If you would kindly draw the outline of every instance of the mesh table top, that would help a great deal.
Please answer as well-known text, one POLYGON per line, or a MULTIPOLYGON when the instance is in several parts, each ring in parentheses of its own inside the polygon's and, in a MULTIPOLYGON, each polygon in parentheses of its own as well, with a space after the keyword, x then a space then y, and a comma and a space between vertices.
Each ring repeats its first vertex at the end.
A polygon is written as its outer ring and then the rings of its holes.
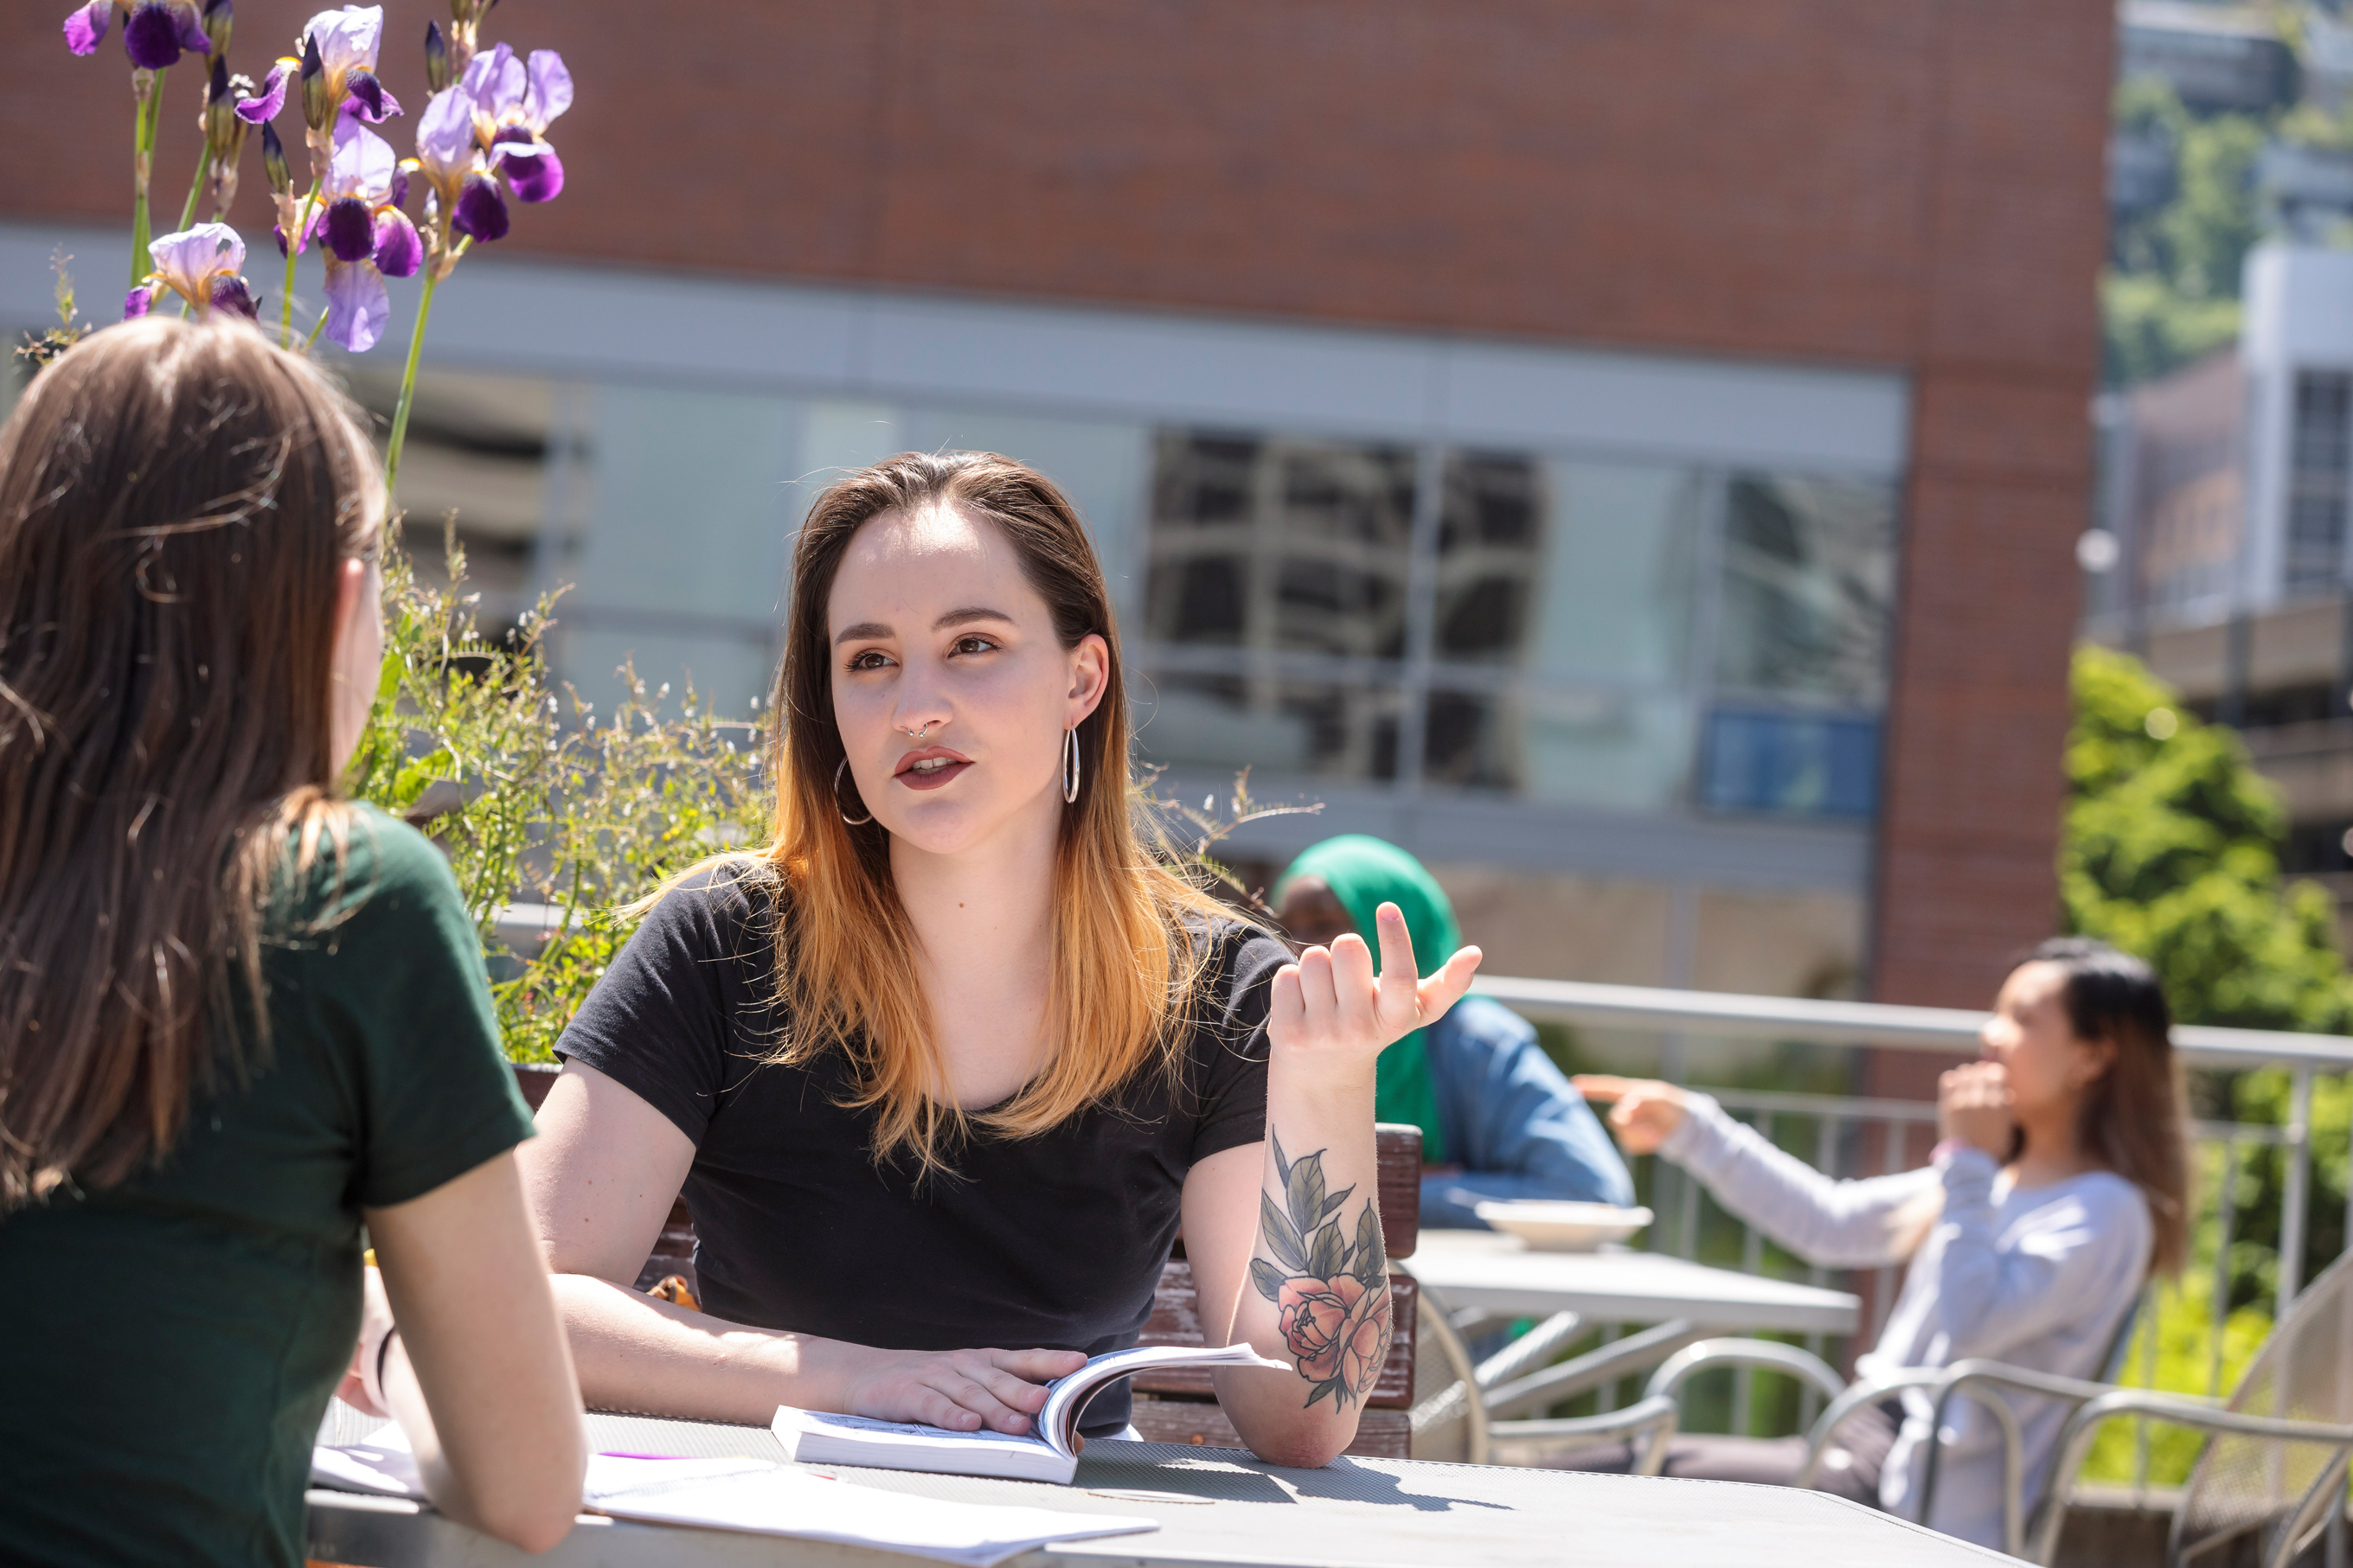
MULTIPOLYGON (((1882 1568, 1894 1563, 1933 1568, 2011 1561, 1824 1494, 1725 1484, 1348 1458, 1318 1471, 1266 1466, 1238 1451, 1106 1440, 1090 1444, 1072 1486, 824 1466, 811 1468, 881 1492, 1157 1519, 1157 1532, 1063 1544, 1021 1556, 1022 1568, 1167 1568, 1327 1565, 1342 1568, 1525 1568, 1626 1563, 1646 1568, 1882 1568)), ((673 1565, 823 1564, 825 1568, 885 1568, 915 1561, 898 1554, 774 1538, 587 1520, 553 1553, 528 1559, 402 1501, 311 1492, 311 1555, 330 1562, 392 1568, 427 1564, 673 1565)), ((695 1457, 783 1458, 766 1428, 592 1414, 588 1435, 594 1449, 695 1457)), ((381 1424, 332 1402, 322 1441, 353 1442, 381 1424)))

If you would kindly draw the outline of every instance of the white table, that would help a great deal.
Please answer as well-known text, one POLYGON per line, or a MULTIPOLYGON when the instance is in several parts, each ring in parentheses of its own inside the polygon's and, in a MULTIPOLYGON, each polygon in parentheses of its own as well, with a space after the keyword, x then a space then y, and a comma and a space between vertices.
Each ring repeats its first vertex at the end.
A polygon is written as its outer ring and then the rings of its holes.
POLYGON ((1615 1248, 1589 1254, 1528 1250, 1518 1237, 1489 1231, 1422 1230, 1415 1253, 1397 1265, 1411 1272, 1447 1310, 1541 1320, 1527 1332, 1481 1362, 1477 1377, 1486 1415, 1496 1419, 1540 1412, 1575 1395, 1641 1372, 1691 1343, 1717 1334, 1775 1331, 1850 1334, 1858 1323, 1859 1300, 1852 1294, 1700 1265, 1671 1256, 1615 1248), (1641 1326, 1639 1331, 1555 1365, 1552 1357, 1592 1323, 1641 1326))
POLYGON ((1746 1332, 1775 1331, 1842 1335, 1852 1332, 1858 1321, 1859 1299, 1849 1293, 1708 1267, 1666 1255, 1626 1250, 1578 1253, 1531 1251, 1515 1237, 1489 1231, 1430 1229, 1420 1232, 1416 1252, 1398 1264, 1437 1292, 1450 1307, 1536 1317, 1567 1310, 1592 1323, 1653 1324, 1683 1319, 1711 1330, 1746 1332))
MULTIPOLYGON (((1318 1471, 1267 1467, 1237 1451, 1105 1441, 1090 1445, 1073 1486, 820 1467, 821 1473, 893 1493, 1155 1518, 1158 1531, 1047 1548, 1014 1559, 1019 1568, 1552 1568, 1639 1564, 1641 1568, 1980 1568, 2013 1561, 1822 1493, 1718 1483, 1347 1458, 1318 1471)), ((543 1557, 526 1557, 406 1501, 313 1490, 309 1496, 309 1552, 319 1560, 376 1568, 909 1568, 920 1560, 867 1549, 583 1518, 565 1542, 543 1557)), ((767 1430, 592 1415, 592 1445, 658 1452, 778 1453, 767 1430)))

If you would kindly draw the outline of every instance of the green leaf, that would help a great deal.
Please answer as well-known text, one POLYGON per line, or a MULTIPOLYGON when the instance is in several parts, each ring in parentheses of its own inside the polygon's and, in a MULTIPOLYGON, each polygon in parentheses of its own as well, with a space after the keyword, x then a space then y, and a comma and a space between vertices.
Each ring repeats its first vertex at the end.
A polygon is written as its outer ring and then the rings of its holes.
POLYGON ((1355 1189, 1353 1185, 1327 1198, 1324 1206, 1320 1220, 1329 1220, 1353 1193, 1355 1189))
POLYGON ((1306 1252, 1300 1236, 1269 1195, 1261 1191, 1261 1233, 1279 1261, 1294 1272, 1305 1272, 1306 1252))
POLYGON ((1357 1277, 1368 1285, 1377 1283, 1386 1271, 1385 1249, 1375 1206, 1368 1204, 1360 1216, 1356 1229, 1355 1250, 1357 1277))
POLYGON ((1315 1153, 1300 1158, 1293 1163, 1285 1184, 1289 1215, 1294 1226, 1304 1236, 1320 1223, 1326 1193, 1322 1166, 1322 1150, 1315 1153))
POLYGON ((1250 1271, 1254 1283, 1262 1295, 1271 1301, 1279 1300, 1283 1284, 1288 1277, 1265 1259, 1253 1258, 1250 1262, 1250 1271))
POLYGON ((1337 1226, 1324 1226, 1314 1232, 1309 1269, 1316 1278, 1328 1280, 1345 1271, 1349 1248, 1337 1226))
POLYGON ((1278 1181, 1287 1188, 1291 1179, 1292 1164, 1285 1157, 1279 1137, 1270 1126, 1269 1137, 1272 1156, 1275 1163, 1278 1181))
POLYGON ((1337 1378, 1315 1384, 1306 1401, 1306 1407, 1312 1408, 1318 1400, 1328 1394, 1333 1396, 1335 1406, 1345 1404, 1341 1396, 1341 1384, 1337 1378))

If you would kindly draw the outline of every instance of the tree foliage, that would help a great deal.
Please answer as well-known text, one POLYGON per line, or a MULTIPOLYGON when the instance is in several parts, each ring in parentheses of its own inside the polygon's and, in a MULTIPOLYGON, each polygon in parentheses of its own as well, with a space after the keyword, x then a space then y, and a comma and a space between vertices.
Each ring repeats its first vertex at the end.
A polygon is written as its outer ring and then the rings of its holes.
POLYGON ((2267 118, 2244 114, 2192 115, 2161 79, 2128 79, 2116 89, 2111 123, 2123 134, 2157 142, 2170 151, 2174 166, 2173 192, 2165 203, 2119 217, 2111 232, 2110 267, 2101 281, 2108 379, 2126 384, 2151 378, 2232 341, 2238 332, 2240 279, 2245 255, 2262 234, 2253 175, 2256 160, 2274 130, 2267 118))
MULTIPOLYGON (((2286 815, 2233 731, 2200 722, 2135 659, 2103 648, 2080 649, 2073 667, 2074 720, 2066 752, 2070 788, 2060 867, 2065 924, 2143 956, 2158 972, 2180 1022, 2338 1034, 2353 1032, 2353 984, 2337 946, 2333 902, 2320 887, 2283 878, 2277 858, 2286 815)), ((2247 1148, 2229 1193, 2219 1193, 2221 1166, 2206 1171, 2205 1201, 2225 1197, 2233 1208, 2230 1303, 2268 1307, 2276 1289, 2286 1165, 2278 1149, 2247 1148)), ((2345 1247, 2348 1088, 2343 1078, 2324 1076, 2315 1085, 2305 1279, 2335 1258, 2345 1247)), ((2274 1126, 2286 1123, 2293 1079, 2285 1069, 2198 1074, 2196 1100, 2203 1114, 2274 1126)), ((2199 1243, 2211 1267, 2215 1237, 2199 1243)))

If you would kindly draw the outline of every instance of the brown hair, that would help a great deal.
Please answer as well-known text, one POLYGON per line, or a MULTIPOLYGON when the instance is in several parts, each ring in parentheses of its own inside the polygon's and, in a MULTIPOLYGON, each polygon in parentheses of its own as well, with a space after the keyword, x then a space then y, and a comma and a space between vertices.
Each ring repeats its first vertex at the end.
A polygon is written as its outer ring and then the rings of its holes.
POLYGON ((2052 963, 2064 973, 2061 1001, 2076 1038, 2109 1044, 2113 1052, 2106 1070, 2086 1089, 2079 1111, 2079 1145, 2108 1169, 2138 1185, 2149 1206, 2153 1226, 2152 1271, 2175 1273, 2185 1260, 2188 1242, 2189 1177, 2186 1142, 2186 1095, 2170 1037, 2172 1019, 2160 983, 2145 962, 2096 941, 2071 936, 2044 942, 2024 962, 2052 963))
POLYGON ((771 1060, 797 1064, 830 1048, 847 1054, 856 1084, 849 1109, 878 1108, 873 1150, 879 1160, 907 1153, 924 1173, 944 1166, 945 1149, 976 1121, 1002 1136, 1035 1135, 1105 1098, 1150 1065, 1174 1075, 1179 1060, 1177 1021, 1189 1003, 1208 947, 1187 932, 1187 919, 1230 918, 1231 911, 1158 862, 1140 840, 1131 812, 1128 715, 1116 626, 1101 565, 1075 507, 1045 475, 996 453, 905 453, 839 479, 817 498, 797 539, 784 658, 775 690, 777 799, 774 843, 756 856, 720 859, 778 879, 784 905, 775 935, 780 999, 789 1025, 771 1060), (858 530, 881 513, 946 506, 992 523, 1013 548, 1028 583, 1045 601, 1061 647, 1098 635, 1109 649, 1103 698, 1076 731, 1082 774, 1075 801, 1063 808, 1055 869, 1048 1065, 1018 1095, 984 1114, 971 1117, 949 1101, 933 1019, 919 982, 914 936, 890 871, 887 830, 874 821, 848 825, 833 781, 845 754, 832 705, 828 600, 840 562, 858 530))
POLYGON ((260 1041, 268 1042, 259 956, 262 926, 291 830, 307 864, 324 833, 340 857, 348 821, 333 798, 332 662, 341 563, 375 550, 385 501, 374 454, 350 406, 317 371, 235 317, 192 322, 156 315, 96 333, 40 373, 0 435, 0 1215, 69 1182, 118 1183, 174 1146, 195 1088, 244 1064, 222 1022, 241 973, 260 1041))

